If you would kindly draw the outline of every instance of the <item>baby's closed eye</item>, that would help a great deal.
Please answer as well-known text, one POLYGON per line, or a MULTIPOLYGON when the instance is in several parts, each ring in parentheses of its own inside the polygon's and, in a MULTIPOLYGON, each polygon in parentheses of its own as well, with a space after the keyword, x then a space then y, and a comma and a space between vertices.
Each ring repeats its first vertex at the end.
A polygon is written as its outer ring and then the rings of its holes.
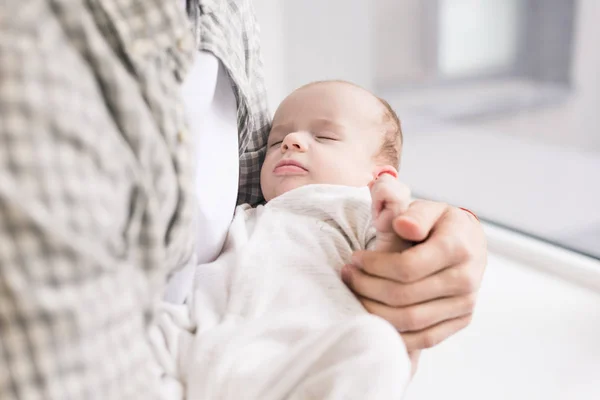
POLYGON ((326 132, 328 133, 318 133, 314 135, 317 140, 330 141, 339 141, 340 139, 338 136, 333 133, 332 133, 326 132))

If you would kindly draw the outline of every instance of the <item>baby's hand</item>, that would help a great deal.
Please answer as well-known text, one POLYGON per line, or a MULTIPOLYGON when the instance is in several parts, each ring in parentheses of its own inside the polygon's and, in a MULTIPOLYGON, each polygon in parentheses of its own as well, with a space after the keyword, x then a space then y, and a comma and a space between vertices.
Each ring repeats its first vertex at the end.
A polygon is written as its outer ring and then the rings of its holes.
POLYGON ((399 181, 398 182, 396 170, 390 166, 378 168, 374 174, 374 180, 369 184, 372 200, 372 216, 373 224, 377 232, 375 249, 379 251, 403 251, 411 245, 399 238, 396 234, 393 228, 393 222, 396 217, 407 210, 410 203, 410 189, 399 181))

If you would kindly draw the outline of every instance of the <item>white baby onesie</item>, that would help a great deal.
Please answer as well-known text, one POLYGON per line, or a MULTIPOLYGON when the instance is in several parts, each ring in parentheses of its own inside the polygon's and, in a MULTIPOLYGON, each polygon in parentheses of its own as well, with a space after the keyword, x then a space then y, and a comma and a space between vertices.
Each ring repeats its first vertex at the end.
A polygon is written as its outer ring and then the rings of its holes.
POLYGON ((197 268, 193 295, 189 300, 190 312, 195 324, 195 334, 187 346, 182 346, 180 365, 184 371, 188 398, 199 399, 365 399, 396 399, 402 396, 410 373, 410 366, 404 345, 398 333, 385 321, 369 314, 340 280, 339 268, 349 261, 353 251, 367 248, 374 241, 375 233, 371 225, 371 201, 368 189, 331 185, 309 185, 291 191, 258 208, 238 207, 223 252, 217 261, 197 268))
MULTIPOLYGON (((410 376, 410 363, 400 335, 385 321, 368 313, 340 279, 339 268, 349 262, 353 251, 371 247, 376 234, 371 225, 371 200, 368 188, 356 188, 333 185, 309 185, 290 191, 257 208, 238 206, 222 253, 216 261, 197 267, 192 296, 187 300, 187 312, 179 314, 180 325, 188 329, 184 333, 162 326, 171 354, 175 353, 177 374, 188 399, 275 400, 292 399, 400 399, 410 376)), ((177 320, 172 315, 164 321, 177 320)))

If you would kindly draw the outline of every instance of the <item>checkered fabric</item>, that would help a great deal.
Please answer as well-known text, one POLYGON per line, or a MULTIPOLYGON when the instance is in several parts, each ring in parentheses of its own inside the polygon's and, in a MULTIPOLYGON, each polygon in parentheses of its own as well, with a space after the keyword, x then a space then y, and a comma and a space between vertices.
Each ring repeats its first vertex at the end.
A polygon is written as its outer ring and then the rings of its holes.
POLYGON ((259 182, 260 170, 266 150, 266 146, 271 123, 264 80, 259 37, 259 30, 251 0, 188 0, 188 13, 195 27, 194 31, 200 49, 212 52, 220 59, 232 78, 235 85, 234 90, 238 106, 238 125, 240 149, 240 182, 238 204, 248 203, 257 204, 263 200, 259 182))
POLYGON ((177 0, 1 0, 0 5, 0 399, 93 399, 158 398, 160 372, 146 336, 167 275, 187 263, 193 253, 193 152, 178 89, 193 58, 195 44, 215 53, 229 69, 238 99, 242 169, 240 200, 260 202, 258 174, 269 122, 264 97, 256 26, 249 1, 189 1, 187 7, 194 23, 192 29, 177 0))

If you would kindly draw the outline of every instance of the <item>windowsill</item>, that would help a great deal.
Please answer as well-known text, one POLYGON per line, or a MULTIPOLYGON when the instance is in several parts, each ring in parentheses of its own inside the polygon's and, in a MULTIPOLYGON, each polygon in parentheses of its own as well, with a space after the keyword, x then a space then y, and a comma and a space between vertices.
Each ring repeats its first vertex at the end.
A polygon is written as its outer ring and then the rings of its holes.
MULTIPOLYGON (((405 138, 400 178, 411 187, 415 195, 469 208, 485 219, 543 239, 600 259, 600 186, 596 185, 600 168, 600 153, 587 153, 574 149, 550 145, 498 131, 416 117, 404 114, 403 123, 405 138)), ((391 97, 391 104, 397 107, 398 103, 391 97)))
POLYGON ((508 258, 522 265, 540 270, 554 275, 572 283, 600 293, 600 260, 595 259, 569 250, 540 241, 526 235, 511 231, 488 223, 484 223, 484 228, 488 242, 488 250, 492 253, 508 258))
MULTIPOLYGON (((600 321, 598 309, 600 294, 529 267, 531 263, 521 263, 491 251, 488 266, 483 278, 472 323, 467 328, 422 354, 417 373, 405 396, 406 400, 420 400, 444 398, 472 400, 479 399, 493 400, 526 399, 561 400, 567 399, 595 400, 600 398, 598 375, 600 368, 600 347, 597 342, 600 335, 600 321)), ((495 241, 490 237, 490 245, 495 241)))
POLYGON ((476 119, 482 119, 519 112, 525 110, 557 105, 565 102, 571 92, 567 86, 514 78, 504 79, 474 80, 470 82, 463 82, 459 85, 445 84, 388 89, 378 91, 384 98, 393 97, 395 105, 401 109, 420 116, 441 121, 454 121, 476 119))

